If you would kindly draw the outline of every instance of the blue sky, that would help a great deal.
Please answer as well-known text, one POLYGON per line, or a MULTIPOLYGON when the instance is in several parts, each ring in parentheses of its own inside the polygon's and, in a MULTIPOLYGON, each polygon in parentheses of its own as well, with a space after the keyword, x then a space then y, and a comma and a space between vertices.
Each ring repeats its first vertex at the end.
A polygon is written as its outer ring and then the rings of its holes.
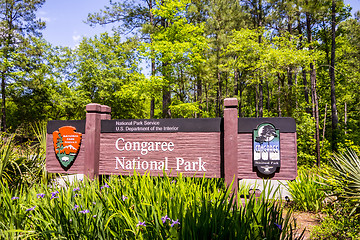
MULTIPOLYGON (((44 38, 53 45, 62 46, 66 46, 74 48, 81 40, 82 37, 91 37, 106 31, 110 32, 113 26, 105 26, 107 27, 98 26, 94 28, 84 23, 89 13, 97 12, 105 6, 109 5, 109 0, 47 0, 43 6, 38 12, 38 17, 46 21, 46 28, 43 32, 44 38)), ((345 0, 345 3, 353 7, 353 12, 360 9, 360 0, 345 0)))
POLYGON ((349 5, 353 8, 352 11, 353 15, 356 11, 360 10, 360 0, 344 0, 345 5, 346 4, 351 4, 349 5))
POLYGON ((80 42, 82 37, 91 37, 106 31, 110 32, 112 28, 111 26, 101 27, 103 26, 91 27, 84 23, 89 13, 97 12, 105 6, 109 4, 109 0, 46 0, 45 4, 38 11, 38 17, 45 21, 46 21, 46 28, 43 32, 43 37, 49 42, 54 45, 61 46, 75 47, 80 42))

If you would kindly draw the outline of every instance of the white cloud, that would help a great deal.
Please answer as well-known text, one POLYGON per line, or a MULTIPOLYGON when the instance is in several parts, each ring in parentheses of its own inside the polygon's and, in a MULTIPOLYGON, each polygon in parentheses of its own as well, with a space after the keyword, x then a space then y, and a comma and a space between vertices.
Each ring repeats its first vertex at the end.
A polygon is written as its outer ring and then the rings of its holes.
POLYGON ((47 23, 52 21, 53 19, 49 17, 47 17, 48 13, 45 11, 39 11, 38 14, 39 17, 38 18, 42 21, 48 22, 47 23))
POLYGON ((47 23, 51 22, 51 18, 45 17, 40 17, 40 20, 43 21, 47 22, 47 23))
POLYGON ((72 37, 74 41, 74 42, 78 42, 80 40, 81 36, 79 35, 73 35, 72 37))

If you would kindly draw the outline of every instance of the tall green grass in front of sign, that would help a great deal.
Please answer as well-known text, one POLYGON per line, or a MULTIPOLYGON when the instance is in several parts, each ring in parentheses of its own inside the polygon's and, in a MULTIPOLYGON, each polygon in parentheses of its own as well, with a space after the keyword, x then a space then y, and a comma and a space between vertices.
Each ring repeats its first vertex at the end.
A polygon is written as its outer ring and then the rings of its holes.
POLYGON ((12 191, 5 185, 1 185, 0 202, 0 239, 151 239, 302 239, 302 234, 295 235, 295 227, 291 217, 291 212, 284 214, 281 203, 267 198, 263 193, 259 199, 251 195, 243 204, 241 199, 233 194, 225 187, 222 179, 186 178, 180 175, 178 178, 141 176, 136 175, 129 177, 114 176, 102 183, 96 180, 92 181, 79 181, 62 188, 38 185, 31 188, 12 191))
POLYGON ((325 201, 326 195, 324 191, 323 192, 324 187, 321 183, 325 181, 319 176, 319 171, 316 171, 316 169, 312 169, 300 168, 298 171, 298 175, 294 181, 287 181, 287 188, 293 198, 293 202, 296 209, 302 211, 309 211, 318 212, 323 208, 325 204, 324 199, 325 201))
POLYGON ((20 143, 18 133, 13 134, 1 133, 0 136, 0 182, 9 184, 7 186, 14 189, 20 187, 36 185, 41 181, 45 182, 51 179, 55 175, 47 172, 45 168, 46 144, 46 123, 39 123, 31 126, 32 128, 32 134, 36 140, 24 143, 20 143))

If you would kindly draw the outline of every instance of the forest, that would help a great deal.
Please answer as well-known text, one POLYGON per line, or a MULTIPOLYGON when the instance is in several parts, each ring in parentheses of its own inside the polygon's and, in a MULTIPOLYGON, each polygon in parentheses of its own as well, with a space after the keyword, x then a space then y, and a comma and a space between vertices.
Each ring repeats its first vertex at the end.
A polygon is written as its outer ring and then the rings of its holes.
POLYGON ((89 12, 85 23, 93 27, 112 24, 113 30, 91 37, 83 37, 76 47, 53 46, 41 35, 47 24, 37 16, 46 0, 0 0, 0 76, 1 80, 0 157, 0 239, 272 239, 310 239, 350 239, 360 239, 360 146, 358 142, 360 138, 360 11, 352 15, 352 8, 341 0, 110 0, 107 6, 95 12, 89 12), (46 172, 46 125, 49 120, 85 120, 85 106, 91 102, 111 106, 113 119, 212 118, 223 116, 225 98, 237 98, 239 117, 292 117, 296 120, 298 177, 284 185, 293 199, 280 200, 270 196, 271 186, 265 186, 259 197, 249 186, 239 185, 238 193, 233 193, 222 179, 156 177, 134 174, 130 177, 117 176, 83 179, 61 186, 58 181, 60 176, 46 172), (316 225, 307 230, 295 223, 300 213, 317 220, 316 225))
POLYGON ((222 116, 224 98, 235 97, 239 100, 239 117, 294 117, 297 124, 299 165, 315 166, 325 162, 331 153, 350 147, 358 150, 359 128, 359 97, 360 13, 351 16, 351 7, 340 0, 288 0, 191 0, 172 1, 141 0, 109 1, 109 5, 87 16, 86 23, 93 26, 115 23, 113 30, 91 38, 84 37, 76 48, 53 46, 42 38, 41 31, 47 26, 35 15, 46 0, 21 1, 17 0, 1 0, 0 5, 0 26, 1 132, 21 132, 26 139, 30 124, 57 119, 85 119, 85 104, 92 103, 105 104, 112 107, 112 119, 163 118, 209 118, 222 116))

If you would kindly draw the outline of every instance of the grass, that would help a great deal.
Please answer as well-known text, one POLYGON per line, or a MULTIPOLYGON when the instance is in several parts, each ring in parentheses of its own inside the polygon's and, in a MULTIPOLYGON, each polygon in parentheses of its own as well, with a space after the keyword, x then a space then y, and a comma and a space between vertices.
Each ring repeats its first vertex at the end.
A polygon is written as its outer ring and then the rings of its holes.
POLYGON ((180 176, 176 178, 141 176, 136 174, 130 177, 113 176, 105 182, 83 180, 70 184, 65 188, 58 188, 41 184, 26 188, 10 191, 6 184, 1 186, 0 203, 0 238, 13 239, 143 239, 302 239, 301 234, 296 235, 294 223, 290 213, 283 213, 282 206, 279 202, 269 199, 263 194, 258 198, 251 196, 246 199, 246 204, 241 207, 239 195, 234 195, 225 187, 222 179, 188 178, 180 176))
POLYGON ((241 186, 238 195, 234 195, 226 188, 222 179, 187 178, 180 175, 176 178, 164 177, 151 177, 146 174, 142 176, 135 174, 131 177, 112 176, 104 181, 94 180, 77 181, 62 188, 48 183, 51 176, 46 175, 43 167, 45 159, 45 129, 42 124, 33 129, 40 145, 29 144, 22 147, 16 146, 11 138, 3 136, 0 154, 1 175, 0 196, 0 239, 301 239, 304 233, 296 233, 296 227, 291 216, 291 211, 284 213, 282 203, 271 199, 266 194, 274 190, 264 191, 259 198, 249 194, 248 186, 241 186), (241 205, 240 195, 245 195, 245 205, 241 205))
POLYGON ((297 178, 293 181, 287 181, 288 185, 287 189, 293 198, 293 204, 296 210, 305 211, 310 211, 317 212, 321 210, 325 204, 324 202, 326 195, 324 191, 322 191, 322 187, 321 182, 323 181, 321 177, 319 177, 317 172, 309 169, 299 169, 297 178))

